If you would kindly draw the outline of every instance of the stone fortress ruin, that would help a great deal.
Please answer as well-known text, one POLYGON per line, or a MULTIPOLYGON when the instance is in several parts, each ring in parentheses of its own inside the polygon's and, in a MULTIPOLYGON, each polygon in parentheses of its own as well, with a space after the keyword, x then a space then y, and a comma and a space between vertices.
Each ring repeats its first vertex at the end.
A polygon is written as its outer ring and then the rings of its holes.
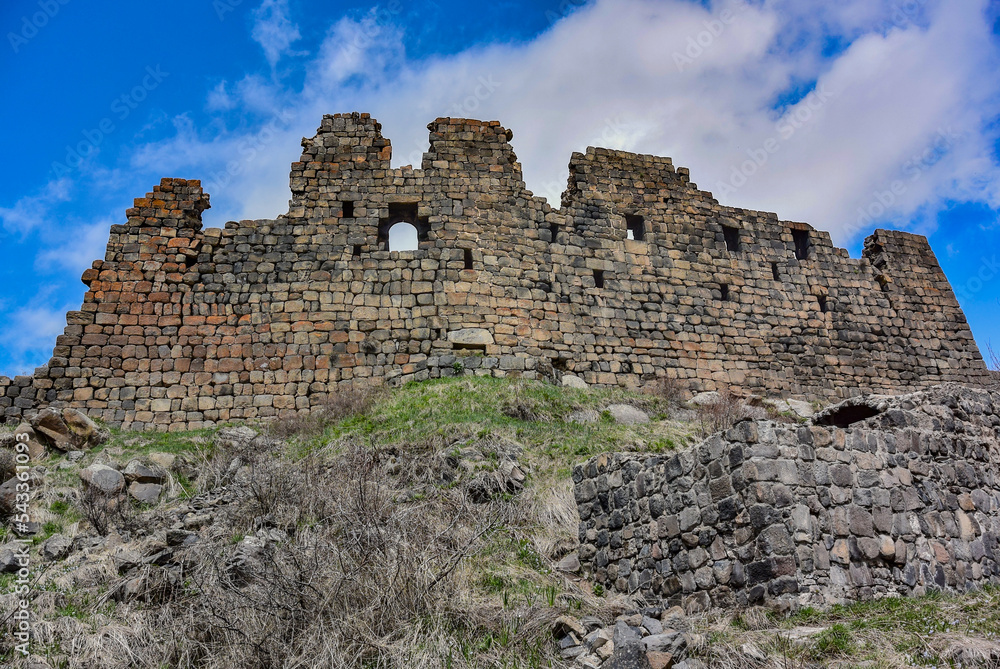
POLYGON ((667 158, 594 148, 572 155, 562 206, 556 210, 526 189, 508 131, 498 123, 440 117, 429 125, 431 143, 420 168, 390 169, 391 146, 369 114, 325 115, 315 137, 303 140, 303 157, 291 166, 291 208, 277 219, 228 222, 224 229, 202 228, 201 214, 211 205, 198 180, 165 179, 127 212, 127 223, 113 226, 105 257, 82 275, 88 291, 80 311, 71 311, 48 364, 29 377, 0 378, 0 413, 10 422, 45 406, 70 406, 128 429, 195 429, 223 421, 273 417, 310 409, 341 384, 395 383, 465 373, 518 376, 632 388, 660 375, 679 378, 695 391, 737 386, 752 392, 837 399, 868 391, 894 393, 948 382, 979 383, 989 374, 963 313, 925 238, 881 229, 867 239, 859 260, 832 245, 829 234, 770 214, 722 206, 667 158), (389 229, 400 223, 415 227, 419 249, 412 251, 389 250, 389 229))

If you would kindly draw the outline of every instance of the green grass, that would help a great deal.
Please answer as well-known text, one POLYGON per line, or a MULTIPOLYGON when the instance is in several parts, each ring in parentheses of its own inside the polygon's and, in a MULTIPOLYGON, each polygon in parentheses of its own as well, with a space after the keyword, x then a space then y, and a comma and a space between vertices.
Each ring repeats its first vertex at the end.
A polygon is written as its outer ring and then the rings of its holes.
POLYGON ((652 396, 621 390, 582 390, 561 388, 543 382, 477 377, 465 377, 410 383, 383 396, 364 414, 351 417, 329 426, 321 435, 308 440, 307 451, 346 437, 360 437, 384 447, 400 446, 433 448, 442 445, 470 443, 488 438, 507 439, 520 443, 535 456, 545 456, 560 463, 559 475, 568 475, 572 465, 605 451, 628 450, 660 452, 687 445, 697 438, 693 426, 654 420, 646 425, 626 426, 615 423, 607 413, 597 423, 583 424, 567 422, 569 415, 581 409, 603 410, 608 404, 625 403, 642 408, 654 418, 664 418, 668 413, 667 403, 652 396))

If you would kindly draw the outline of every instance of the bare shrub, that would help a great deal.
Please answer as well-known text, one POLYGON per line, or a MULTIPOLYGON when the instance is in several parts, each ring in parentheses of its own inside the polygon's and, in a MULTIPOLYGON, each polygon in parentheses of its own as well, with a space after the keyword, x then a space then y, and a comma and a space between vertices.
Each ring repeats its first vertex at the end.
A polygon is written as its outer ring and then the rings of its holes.
POLYGON ((137 512, 125 494, 108 494, 93 486, 85 484, 77 500, 77 508, 86 521, 90 523, 94 530, 102 536, 106 536, 113 530, 121 534, 129 533, 135 530, 137 526, 137 512))
POLYGON ((716 402, 700 406, 697 411, 702 433, 708 435, 728 429, 740 421, 750 419, 762 419, 766 417, 766 411, 762 408, 753 406, 727 388, 725 388, 718 392, 719 397, 716 402))
POLYGON ((4 482, 15 475, 16 471, 16 463, 14 453, 6 449, 0 448, 0 482, 4 482))
POLYGON ((381 388, 374 386, 364 386, 360 387, 338 388, 332 390, 329 396, 312 409, 309 413, 280 418, 270 423, 267 429, 268 434, 280 438, 286 438, 294 436, 307 437, 319 435, 329 426, 349 417, 360 415, 369 410, 381 393, 381 388))
POLYGON ((472 505, 461 488, 443 489, 435 498, 403 504, 377 453, 352 445, 344 455, 333 458, 316 454, 296 463, 271 455, 245 461, 235 483, 244 491, 225 519, 234 538, 200 542, 186 559, 196 566, 189 575, 191 595, 175 602, 173 634, 185 630, 184 654, 201 657, 202 666, 276 667, 281 666, 396 666, 404 658, 392 657, 399 649, 392 641, 432 617, 441 618, 458 603, 462 589, 459 564, 482 547, 483 536, 498 525, 507 513, 503 504, 472 505))
POLYGON ((686 386, 681 380, 674 377, 664 376, 660 376, 649 383, 643 388, 644 392, 664 400, 669 403, 675 403, 681 400, 684 396, 686 392, 686 386))

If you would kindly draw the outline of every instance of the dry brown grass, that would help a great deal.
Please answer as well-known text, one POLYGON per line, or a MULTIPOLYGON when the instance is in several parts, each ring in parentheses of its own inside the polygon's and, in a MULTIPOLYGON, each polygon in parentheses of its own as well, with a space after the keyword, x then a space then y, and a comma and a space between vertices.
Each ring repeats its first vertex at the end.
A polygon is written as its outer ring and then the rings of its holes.
POLYGON ((267 433, 271 436, 279 438, 297 437, 310 437, 319 435, 329 426, 349 417, 365 413, 384 393, 382 386, 359 386, 333 389, 327 397, 307 413, 294 415, 277 419, 268 424, 267 433))
POLYGON ((718 401, 698 407, 697 413, 702 433, 707 436, 730 428, 741 420, 767 418, 767 413, 763 408, 751 405, 729 388, 724 388, 718 392, 719 396, 718 401))
POLYGON ((687 385, 682 381, 674 377, 666 376, 660 376, 646 384, 643 388, 643 392, 657 397, 669 403, 675 403, 681 401, 687 394, 687 385))

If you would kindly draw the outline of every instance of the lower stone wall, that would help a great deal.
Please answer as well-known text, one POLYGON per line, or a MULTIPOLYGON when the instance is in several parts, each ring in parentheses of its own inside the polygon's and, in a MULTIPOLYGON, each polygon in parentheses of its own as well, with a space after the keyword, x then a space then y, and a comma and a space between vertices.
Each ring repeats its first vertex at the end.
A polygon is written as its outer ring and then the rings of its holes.
POLYGON ((903 396, 855 398, 826 410, 802 426, 748 420, 685 451, 654 457, 626 453, 604 454, 576 467, 573 473, 580 520, 580 560, 594 580, 615 591, 645 594, 649 599, 684 605, 688 610, 757 604, 822 606, 889 595, 919 595, 933 589, 962 591, 988 581, 1000 580, 1000 394, 950 384, 903 396))

